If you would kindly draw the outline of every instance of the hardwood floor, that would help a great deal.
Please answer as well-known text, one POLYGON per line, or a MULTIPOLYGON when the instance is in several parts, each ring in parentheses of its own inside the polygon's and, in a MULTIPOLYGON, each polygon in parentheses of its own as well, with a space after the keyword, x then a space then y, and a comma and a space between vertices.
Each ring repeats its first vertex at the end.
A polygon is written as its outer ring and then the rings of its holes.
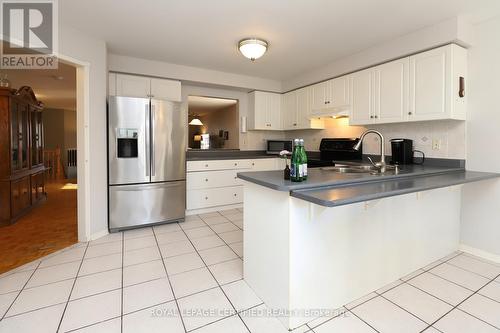
POLYGON ((76 180, 56 180, 46 184, 47 199, 37 207, 13 224, 0 228, 0 273, 7 271, 41 257, 71 245, 77 242, 77 201, 76 180))

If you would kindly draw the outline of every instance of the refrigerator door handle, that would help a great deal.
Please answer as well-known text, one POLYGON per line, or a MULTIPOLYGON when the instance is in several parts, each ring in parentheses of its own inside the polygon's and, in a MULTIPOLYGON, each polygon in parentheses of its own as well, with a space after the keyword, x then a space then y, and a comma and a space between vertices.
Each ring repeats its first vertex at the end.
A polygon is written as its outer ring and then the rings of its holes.
POLYGON ((149 110, 149 106, 147 103, 145 106, 145 125, 146 123, 145 130, 145 162, 146 176, 149 177, 150 175, 150 137, 149 130, 150 126, 149 125, 150 121, 149 110))
POLYGON ((155 132, 154 134, 155 126, 155 119, 156 113, 155 104, 151 103, 151 124, 150 128, 151 134, 151 175, 154 176, 156 175, 155 164, 155 132))

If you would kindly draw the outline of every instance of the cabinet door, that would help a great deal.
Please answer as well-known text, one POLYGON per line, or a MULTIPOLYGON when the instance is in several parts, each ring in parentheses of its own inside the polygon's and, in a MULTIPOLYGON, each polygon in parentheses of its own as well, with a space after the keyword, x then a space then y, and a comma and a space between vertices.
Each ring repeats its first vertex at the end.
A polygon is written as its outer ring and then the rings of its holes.
POLYGON ((347 75, 342 77, 336 78, 332 80, 328 81, 328 90, 326 102, 328 107, 345 107, 349 105, 349 80, 347 75))
POLYGON ((409 58, 398 60, 384 64, 375 68, 375 116, 376 122, 384 123, 401 122, 406 120, 408 111, 409 75, 409 58))
POLYGON ((181 85, 180 81, 152 78, 151 81, 151 97, 157 99, 173 101, 180 102, 181 100, 181 85))
POLYGON ((19 118, 20 124, 19 122, 20 128, 19 138, 20 154, 20 161, 21 169, 25 169, 29 168, 29 143, 30 139, 29 132, 29 125, 30 109, 28 104, 19 104, 19 118))
POLYGON ((328 82, 322 82, 317 84, 316 84, 311 87, 311 93, 312 107, 313 111, 316 111, 324 109, 327 107, 327 92, 328 82))
POLYGON ((117 93, 116 88, 116 83, 117 74, 115 73, 109 73, 108 78, 108 95, 112 96, 116 96, 117 93))
POLYGON ((302 88, 296 91, 297 101, 296 103, 297 107, 297 120, 299 129, 306 129, 311 127, 311 123, 310 118, 311 114, 310 91, 310 87, 305 87, 307 88, 302 88))
POLYGON ((267 115, 268 123, 270 124, 269 128, 273 130, 281 130, 283 127, 281 121, 281 94, 273 93, 267 93, 267 115))
POLYGON ((296 91, 292 91, 283 95, 282 116, 283 114, 283 127, 285 130, 298 129, 298 120, 297 99, 297 95, 296 91))
POLYGON ((133 97, 139 97, 143 98, 148 97, 151 93, 150 85, 151 81, 150 78, 138 76, 121 74, 116 74, 116 96, 133 97))
POLYGON ((446 66, 450 59, 450 48, 447 46, 421 53, 410 57, 410 106, 408 114, 408 120, 427 120, 447 118, 450 108, 449 102, 447 99, 448 94, 447 89, 450 89, 450 66, 446 66))
POLYGON ((352 74, 351 77, 351 110, 349 120, 349 125, 361 125, 372 124, 374 119, 373 100, 374 89, 373 88, 373 69, 368 69, 352 74))
POLYGON ((249 104, 250 111, 252 119, 251 119, 250 123, 253 124, 252 129, 259 130, 269 129, 270 124, 268 123, 267 114, 267 100, 265 96, 262 92, 255 91, 255 92, 250 93, 249 98, 250 99, 249 104))
POLYGON ((19 141, 20 135, 19 104, 16 100, 12 99, 11 100, 10 116, 11 120, 11 171, 14 172, 21 169, 20 158, 20 146, 19 141))

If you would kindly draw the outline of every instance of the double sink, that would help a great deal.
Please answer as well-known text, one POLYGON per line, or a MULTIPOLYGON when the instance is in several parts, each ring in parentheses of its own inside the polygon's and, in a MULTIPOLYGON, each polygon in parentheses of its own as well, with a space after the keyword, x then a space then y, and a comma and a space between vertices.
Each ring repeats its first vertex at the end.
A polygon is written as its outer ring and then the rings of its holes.
POLYGON ((336 163, 336 165, 331 167, 324 167, 320 169, 322 170, 329 171, 339 173, 368 173, 373 175, 396 174, 400 173, 401 171, 398 166, 392 165, 387 165, 385 172, 381 172, 379 168, 371 164, 364 164, 352 162, 343 162, 341 163, 336 163))

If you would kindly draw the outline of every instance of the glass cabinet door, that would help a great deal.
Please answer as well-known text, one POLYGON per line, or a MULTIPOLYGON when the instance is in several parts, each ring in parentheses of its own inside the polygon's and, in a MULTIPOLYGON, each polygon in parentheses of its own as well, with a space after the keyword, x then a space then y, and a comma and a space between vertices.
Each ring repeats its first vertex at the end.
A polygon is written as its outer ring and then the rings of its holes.
POLYGON ((29 164, 29 158, 28 154, 29 150, 29 141, 28 143, 29 135, 29 106, 27 105, 20 104, 20 114, 19 118, 20 124, 20 136, 19 134, 20 141, 19 143, 21 151, 21 168, 24 169, 28 168, 29 164))
POLYGON ((20 170, 19 138, 20 132, 19 129, 20 128, 19 121, 19 115, 18 104, 14 101, 12 101, 11 106, 11 165, 12 171, 20 170))
POLYGON ((31 115, 31 165, 34 166, 38 165, 38 146, 37 142, 38 136, 37 129, 38 131, 37 124, 37 114, 36 109, 32 109, 30 113, 31 115))
POLYGON ((37 132, 38 136, 37 140, 38 160, 38 164, 42 164, 44 163, 43 154, 44 141, 43 120, 43 113, 41 112, 37 112, 37 132))

